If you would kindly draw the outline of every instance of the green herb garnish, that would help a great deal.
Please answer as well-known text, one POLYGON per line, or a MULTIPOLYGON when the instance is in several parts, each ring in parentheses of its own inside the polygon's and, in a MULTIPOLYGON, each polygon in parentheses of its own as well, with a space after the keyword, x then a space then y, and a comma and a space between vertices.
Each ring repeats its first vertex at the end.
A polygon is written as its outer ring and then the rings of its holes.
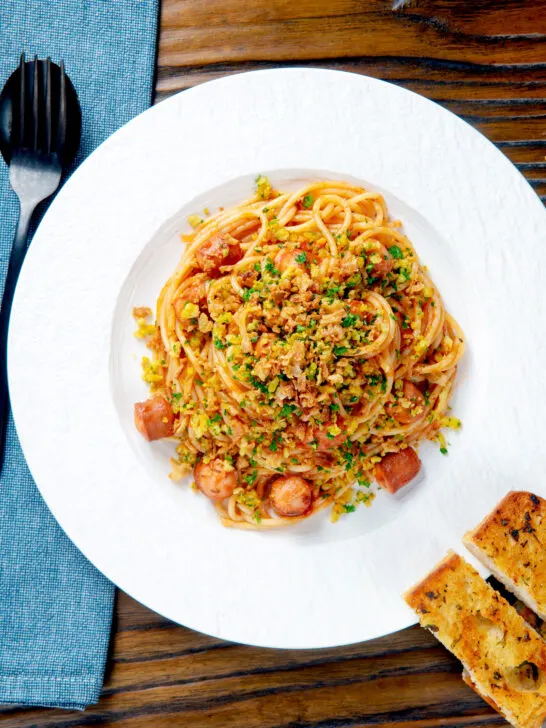
POLYGON ((287 417, 291 415, 297 408, 297 406, 296 405, 284 404, 280 412, 279 417, 287 417))
POLYGON ((348 314, 343 318, 341 322, 343 327, 346 328, 354 326, 360 319, 358 315, 349 313, 351 314, 348 314))

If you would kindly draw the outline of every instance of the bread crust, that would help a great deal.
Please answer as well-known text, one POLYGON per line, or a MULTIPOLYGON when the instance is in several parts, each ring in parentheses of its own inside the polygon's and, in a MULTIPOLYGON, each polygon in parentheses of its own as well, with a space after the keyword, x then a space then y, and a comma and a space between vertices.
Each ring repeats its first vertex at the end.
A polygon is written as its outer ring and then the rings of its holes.
POLYGON ((490 698, 482 694, 479 690, 476 685, 471 678, 468 672, 463 668, 462 676, 462 680, 475 692, 497 712, 501 713, 499 706, 490 698))

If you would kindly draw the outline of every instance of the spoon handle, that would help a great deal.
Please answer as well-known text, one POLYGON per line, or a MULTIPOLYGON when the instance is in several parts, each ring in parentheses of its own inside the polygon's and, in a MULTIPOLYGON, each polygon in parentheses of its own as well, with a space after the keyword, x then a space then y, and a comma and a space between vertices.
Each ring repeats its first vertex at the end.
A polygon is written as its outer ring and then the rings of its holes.
POLYGON ((36 206, 34 202, 30 205, 21 205, 19 220, 9 260, 8 270, 0 310, 0 473, 2 468, 4 457, 5 443, 7 431, 7 422, 9 414, 9 400, 7 366, 7 344, 10 316, 14 294, 19 274, 25 257, 30 224, 36 206))

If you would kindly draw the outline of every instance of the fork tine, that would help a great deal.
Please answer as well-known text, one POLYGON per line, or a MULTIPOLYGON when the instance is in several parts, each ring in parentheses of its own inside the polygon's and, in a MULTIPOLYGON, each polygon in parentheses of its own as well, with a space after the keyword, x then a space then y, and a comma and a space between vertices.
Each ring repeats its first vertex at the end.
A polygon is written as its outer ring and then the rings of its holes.
POLYGON ((38 58, 35 54, 33 66, 33 72, 32 113, 33 117, 32 138, 33 150, 37 150, 38 146, 39 118, 39 91, 38 58))
POLYGON ((60 101, 57 134, 57 153, 62 156, 65 147, 66 139, 66 118, 67 114, 66 101, 66 76, 63 59, 60 63, 60 101))
POLYGON ((52 139, 52 130, 51 105, 52 101, 51 96, 52 92, 51 87, 51 60, 49 56, 46 61, 46 76, 45 85, 46 107, 45 119, 46 135, 46 151, 48 155, 51 151, 52 139))
POLYGON ((25 63, 25 55, 23 51, 20 58, 20 64, 19 69, 20 73, 19 100, 19 107, 18 144, 21 148, 24 144, 25 126, 25 107, 26 85, 25 72, 26 68, 25 63))

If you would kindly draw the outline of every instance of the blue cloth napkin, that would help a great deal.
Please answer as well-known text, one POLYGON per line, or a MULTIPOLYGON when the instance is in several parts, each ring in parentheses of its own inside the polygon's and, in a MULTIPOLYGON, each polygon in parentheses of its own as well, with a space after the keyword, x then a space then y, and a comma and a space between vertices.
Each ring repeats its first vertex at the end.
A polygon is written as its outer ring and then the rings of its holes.
MULTIPOLYGON (((42 500, 25 463, 12 419, 8 422, 6 458, 0 480, 0 703, 82 709, 98 700, 102 685, 111 625, 114 586, 94 568, 67 538, 42 500)), ((0 85, 16 67, 22 50, 30 61, 34 54, 58 62, 62 59, 78 93, 84 117, 80 161, 114 131, 150 104, 154 72, 159 0, 1 0, 0 5, 0 85)), ((17 199, 9 187, 7 167, 0 160, 0 294, 4 283, 18 208, 17 199)))

